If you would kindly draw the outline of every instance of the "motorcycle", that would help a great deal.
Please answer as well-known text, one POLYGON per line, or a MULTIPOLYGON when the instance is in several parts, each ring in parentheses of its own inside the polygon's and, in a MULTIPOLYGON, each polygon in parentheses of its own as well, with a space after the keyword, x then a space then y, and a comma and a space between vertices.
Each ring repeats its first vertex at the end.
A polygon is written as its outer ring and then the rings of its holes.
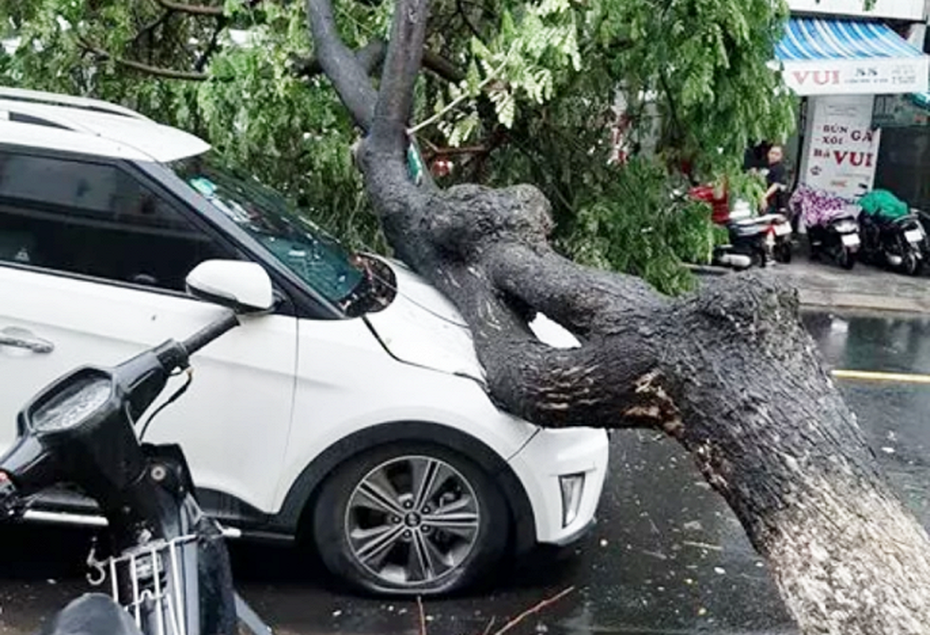
POLYGON ((918 275, 923 267, 928 247, 927 234, 920 220, 919 213, 886 191, 878 190, 863 195, 858 201, 864 212, 859 216, 862 235, 862 257, 877 265, 885 265, 909 275, 918 275))
POLYGON ((863 254, 870 262, 887 265, 908 275, 919 275, 924 265, 924 258, 927 251, 927 235, 916 214, 910 213, 905 216, 894 218, 863 214, 860 222, 863 236, 863 254))
POLYGON ((844 269, 852 269, 856 263, 861 245, 860 230, 858 218, 859 209, 856 205, 839 196, 801 184, 790 197, 789 205, 803 221, 807 230, 811 258, 816 259, 823 255, 828 256, 844 269))
POLYGON ((269 635, 271 631, 235 591, 222 528, 203 513, 196 500, 193 480, 181 447, 173 444, 153 445, 141 441, 153 417, 184 393, 191 381, 190 356, 240 323, 239 315, 269 311, 274 303, 271 281, 259 265, 247 262, 207 261, 197 266, 186 279, 192 295, 227 307, 219 318, 182 342, 169 340, 111 368, 84 366, 64 375, 37 394, 18 415, 18 441, 0 460, 0 515, 10 520, 20 517, 28 508, 29 497, 57 484, 74 484, 97 503, 107 522, 111 555, 98 560, 94 545, 88 558, 88 581, 95 586, 108 584, 109 594, 87 593, 60 612, 45 631, 59 634, 79 632, 107 635, 234 635, 240 621, 255 635, 269 635), (176 373, 187 373, 187 382, 151 414, 137 435, 135 427, 176 373))
POLYGON ((792 231, 790 222, 786 215, 776 213, 754 216, 748 202, 740 200, 735 201, 731 210, 726 195, 718 197, 711 186, 700 186, 691 189, 689 193, 692 199, 706 202, 712 206, 712 221, 728 230, 729 244, 719 246, 714 249, 713 260, 714 264, 742 269, 752 266, 765 266, 773 261, 789 263, 792 257, 791 241, 792 231))

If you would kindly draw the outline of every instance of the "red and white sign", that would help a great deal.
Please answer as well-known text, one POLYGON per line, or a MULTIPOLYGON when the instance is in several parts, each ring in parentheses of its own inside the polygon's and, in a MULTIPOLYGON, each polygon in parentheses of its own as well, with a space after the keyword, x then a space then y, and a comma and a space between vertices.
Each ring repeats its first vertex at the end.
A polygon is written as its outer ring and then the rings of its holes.
POLYGON ((872 188, 874 180, 881 130, 871 128, 874 98, 870 95, 834 96, 817 97, 810 100, 809 120, 807 129, 808 141, 802 161, 802 180, 810 186, 851 198, 872 188))
POLYGON ((930 56, 921 56, 910 58, 879 58, 850 60, 783 61, 783 77, 786 85, 798 95, 816 95, 891 94, 927 92, 930 73, 930 56))

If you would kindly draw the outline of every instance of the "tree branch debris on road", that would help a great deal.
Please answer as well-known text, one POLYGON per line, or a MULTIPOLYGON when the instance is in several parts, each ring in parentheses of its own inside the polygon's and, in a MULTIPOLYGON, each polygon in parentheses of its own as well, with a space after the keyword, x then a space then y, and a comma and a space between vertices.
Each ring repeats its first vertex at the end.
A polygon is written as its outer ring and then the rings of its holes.
MULTIPOLYGON (((571 593, 575 590, 575 586, 570 586, 528 608, 509 621, 503 626, 491 634, 491 630, 496 621, 496 617, 493 615, 488 624, 484 630, 483 635, 504 635, 519 625, 529 617, 540 612, 546 608, 556 603, 571 593)), ((427 621, 421 597, 417 595, 418 619, 418 631, 419 635, 428 635, 426 622, 427 621)))

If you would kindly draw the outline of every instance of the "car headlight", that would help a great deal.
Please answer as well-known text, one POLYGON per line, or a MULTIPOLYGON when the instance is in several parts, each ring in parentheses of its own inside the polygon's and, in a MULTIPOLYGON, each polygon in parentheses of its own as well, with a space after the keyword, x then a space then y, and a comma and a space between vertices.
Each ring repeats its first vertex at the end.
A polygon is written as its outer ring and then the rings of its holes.
POLYGON ((564 475, 559 477, 561 490, 562 506, 562 515, 563 527, 570 525, 577 517, 581 504, 585 481, 585 473, 574 474, 564 475))
POLYGON ((108 376, 92 375, 66 385, 56 394, 46 400, 30 414, 29 423, 35 432, 43 433, 63 431, 78 426, 107 402, 112 392, 112 382, 108 376))

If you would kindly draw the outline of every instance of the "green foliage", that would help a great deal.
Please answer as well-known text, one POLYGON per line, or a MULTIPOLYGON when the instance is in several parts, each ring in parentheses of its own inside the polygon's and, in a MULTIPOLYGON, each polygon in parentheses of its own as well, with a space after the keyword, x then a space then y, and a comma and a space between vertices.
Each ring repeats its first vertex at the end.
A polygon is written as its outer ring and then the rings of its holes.
POLYGON ((753 205, 760 201, 767 190, 767 184, 765 178, 758 172, 753 171, 751 172, 740 172, 730 175, 727 184, 731 200, 743 199, 753 205))
MULTIPOLYGON (((172 14, 159 26, 137 39, 136 34, 165 15, 155 0, 76 2, 69 0, 0 0, 0 12, 11 33, 19 36, 20 45, 11 57, 0 57, 2 83, 50 91, 93 96, 127 105, 161 122, 194 132, 209 141, 228 164, 245 170, 300 202, 319 224, 357 248, 388 249, 362 190, 360 177, 353 164, 349 147, 356 135, 348 115, 323 78, 302 80, 293 73, 292 56, 308 56, 312 48, 301 3, 290 3, 285 7, 266 2, 261 11, 244 9, 244 3, 231 0, 225 5, 236 9, 229 21, 239 31, 248 33, 246 43, 237 44, 229 27, 219 30, 217 49, 206 66, 208 81, 180 81, 125 68, 112 60, 99 61, 82 49, 82 40, 117 57, 140 61, 150 66, 191 71, 217 27, 216 20, 172 14), (183 44, 193 40, 200 41, 198 47, 183 44)), ((360 32, 347 29, 346 37, 360 39, 360 32)))
MULTIPOLYGON (((424 73, 417 85, 413 125, 429 162, 433 153, 464 145, 476 151, 454 155, 455 169, 445 182, 477 180, 499 185, 528 181, 539 185, 552 200, 557 221, 557 244, 586 261, 642 275, 665 291, 679 292, 692 285, 679 260, 705 261, 713 234, 704 208, 669 198, 679 162, 686 158, 705 182, 729 175, 738 186, 743 147, 749 139, 784 138, 794 123, 792 100, 783 90, 779 77, 767 67, 787 13, 780 0, 433 0, 426 45, 462 72, 459 82, 424 73), (641 156, 627 166, 608 165, 609 135, 617 94, 622 95, 633 124, 628 137, 645 148, 641 156)), ((312 55, 303 2, 251 4, 240 0, 212 0, 226 11, 222 19, 165 11, 157 0, 0 0, 0 36, 19 39, 12 55, 0 54, 0 81, 14 85, 93 96, 125 104, 163 122, 185 128, 209 140, 226 161, 299 200, 318 223, 357 247, 387 250, 367 203, 349 151, 358 134, 325 77, 297 78, 292 60, 312 55), (206 82, 165 78, 164 68, 206 74, 206 82)), ((389 34, 392 2, 333 1, 339 29, 349 47, 358 47, 389 34)))
POLYGON ((690 200, 671 189, 668 174, 653 162, 641 158, 632 160, 600 197, 579 209, 574 231, 563 239, 560 246, 578 261, 595 266, 617 269, 642 277, 666 294, 678 294, 694 289, 695 280, 689 271, 681 266, 682 261, 708 265, 716 239, 708 205, 690 200))

